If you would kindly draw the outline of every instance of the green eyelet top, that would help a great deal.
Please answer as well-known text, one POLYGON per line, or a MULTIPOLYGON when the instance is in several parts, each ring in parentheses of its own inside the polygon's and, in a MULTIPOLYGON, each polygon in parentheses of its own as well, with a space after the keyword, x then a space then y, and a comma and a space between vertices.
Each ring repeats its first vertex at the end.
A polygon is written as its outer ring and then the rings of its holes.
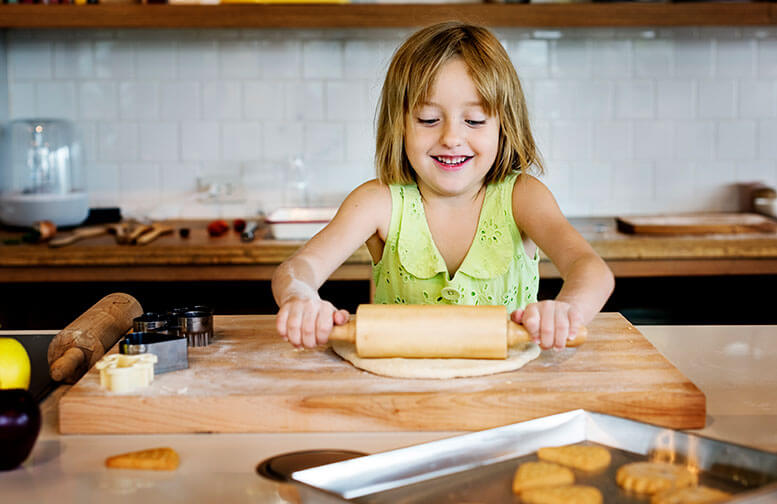
POLYGON ((538 264, 539 256, 538 251, 532 259, 526 255, 521 237, 512 213, 512 193, 517 174, 512 174, 504 181, 487 186, 475 238, 459 269, 451 279, 446 265, 433 240, 425 215, 420 193, 416 184, 390 186, 392 201, 392 216, 381 260, 373 266, 373 277, 375 284, 375 304, 449 304, 472 305, 505 305, 510 312, 536 301, 539 282, 538 264))

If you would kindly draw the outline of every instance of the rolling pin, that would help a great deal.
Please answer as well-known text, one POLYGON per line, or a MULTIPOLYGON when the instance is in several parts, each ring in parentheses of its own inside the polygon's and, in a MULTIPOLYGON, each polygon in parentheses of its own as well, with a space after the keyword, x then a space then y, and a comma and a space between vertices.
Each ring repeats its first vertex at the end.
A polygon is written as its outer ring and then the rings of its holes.
POLYGON ((53 380, 74 383, 105 354, 132 325, 132 320, 143 313, 141 306, 134 297, 123 293, 113 293, 104 297, 57 334, 49 345, 47 356, 50 375, 53 380))
MULTIPOLYGON (((335 326, 328 339, 354 342, 357 355, 364 358, 384 358, 393 357, 416 358, 460 358, 507 359, 508 348, 518 343, 530 341, 530 335, 523 326, 510 320, 505 306, 414 305, 363 304, 358 307, 356 316, 343 325, 335 326)), ((567 341, 567 346, 577 346, 585 341, 587 334, 586 327, 579 327, 574 341, 567 341)))

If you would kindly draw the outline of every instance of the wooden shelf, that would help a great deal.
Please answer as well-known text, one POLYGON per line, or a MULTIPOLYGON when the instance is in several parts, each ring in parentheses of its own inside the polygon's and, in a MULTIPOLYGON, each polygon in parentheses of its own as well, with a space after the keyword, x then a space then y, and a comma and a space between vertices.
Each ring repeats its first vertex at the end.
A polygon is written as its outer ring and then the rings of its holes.
POLYGON ((445 20, 458 19, 494 27, 657 27, 680 26, 752 26, 777 24, 777 4, 761 2, 747 3, 626 3, 520 4, 276 4, 170 5, 115 4, 97 5, 26 5, 16 4, 0 6, 0 28, 338 28, 414 27, 445 20))

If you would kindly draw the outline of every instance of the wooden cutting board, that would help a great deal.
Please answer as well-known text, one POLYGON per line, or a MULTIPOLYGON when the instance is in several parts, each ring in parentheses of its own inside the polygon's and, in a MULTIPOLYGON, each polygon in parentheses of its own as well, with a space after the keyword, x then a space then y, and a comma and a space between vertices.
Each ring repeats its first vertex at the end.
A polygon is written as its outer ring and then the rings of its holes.
POLYGON ((705 398, 701 391, 668 362, 637 329, 618 313, 603 313, 589 325, 589 340, 579 348, 546 352, 520 370, 482 377, 442 380, 390 379, 358 370, 328 349, 296 350, 276 335, 273 316, 223 316, 215 318, 216 336, 211 346, 189 349, 189 369, 158 375, 148 388, 134 395, 120 396, 99 388, 99 373, 93 368, 62 397, 59 406, 60 431, 64 434, 89 433, 278 432, 325 431, 480 430, 580 408, 639 420, 677 429, 698 428, 705 426, 705 398))
POLYGON ((697 214, 676 214, 616 217, 617 229, 623 233, 638 234, 654 234, 667 235, 690 234, 730 234, 753 233, 777 233, 777 221, 759 214, 747 213, 699 213, 697 214))

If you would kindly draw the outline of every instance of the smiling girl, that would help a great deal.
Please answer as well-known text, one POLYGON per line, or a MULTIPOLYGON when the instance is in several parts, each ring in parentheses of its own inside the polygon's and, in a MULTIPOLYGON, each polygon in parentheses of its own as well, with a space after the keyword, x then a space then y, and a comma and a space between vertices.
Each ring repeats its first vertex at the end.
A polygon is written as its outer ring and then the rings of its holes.
POLYGON ((506 305, 514 321, 522 323, 541 348, 560 348, 597 314, 613 290, 614 280, 610 270, 562 214, 550 191, 529 172, 542 173, 542 164, 531 133, 523 93, 515 70, 498 39, 485 28, 453 22, 429 26, 412 35, 395 53, 386 76, 379 107, 376 156, 378 179, 364 183, 347 196, 331 223, 276 269, 272 282, 273 293, 280 308, 276 321, 279 334, 296 346, 313 347, 326 342, 334 324, 344 324, 350 316, 319 297, 317 289, 364 242, 372 256, 376 303, 506 305), (537 302, 539 249, 543 250, 561 273, 564 284, 556 299, 537 302))

